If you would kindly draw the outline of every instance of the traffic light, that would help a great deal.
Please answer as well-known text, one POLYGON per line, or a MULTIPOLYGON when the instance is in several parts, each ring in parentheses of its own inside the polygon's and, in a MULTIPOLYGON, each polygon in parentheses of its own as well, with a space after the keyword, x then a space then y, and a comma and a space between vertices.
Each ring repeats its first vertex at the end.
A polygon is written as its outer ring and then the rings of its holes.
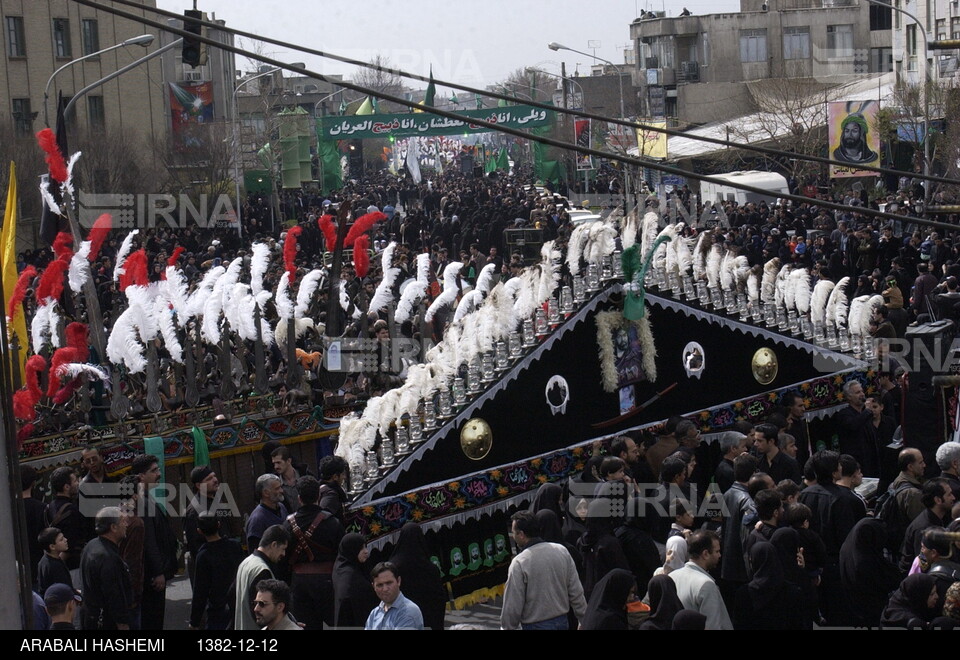
POLYGON ((206 64, 207 59, 206 46, 197 37, 203 33, 203 27, 200 22, 204 17, 202 12, 198 10, 184 10, 183 30, 195 36, 184 36, 182 46, 182 59, 184 63, 193 67, 197 67, 206 64))

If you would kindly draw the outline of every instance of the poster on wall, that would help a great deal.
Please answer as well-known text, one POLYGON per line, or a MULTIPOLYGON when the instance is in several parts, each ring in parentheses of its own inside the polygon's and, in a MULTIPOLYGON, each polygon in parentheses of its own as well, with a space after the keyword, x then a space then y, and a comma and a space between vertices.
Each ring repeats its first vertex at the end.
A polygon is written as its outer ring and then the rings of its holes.
POLYGON ((214 120, 213 93, 212 82, 194 84, 170 83, 170 100, 173 140, 178 149, 183 150, 195 149, 203 146, 203 135, 199 128, 202 124, 208 124, 214 120))
POLYGON ((865 101, 841 101, 828 103, 829 147, 830 159, 835 162, 831 165, 831 178, 861 176, 878 176, 877 172, 863 170, 859 166, 880 166, 880 145, 877 118, 879 110, 879 101, 875 100, 865 101))

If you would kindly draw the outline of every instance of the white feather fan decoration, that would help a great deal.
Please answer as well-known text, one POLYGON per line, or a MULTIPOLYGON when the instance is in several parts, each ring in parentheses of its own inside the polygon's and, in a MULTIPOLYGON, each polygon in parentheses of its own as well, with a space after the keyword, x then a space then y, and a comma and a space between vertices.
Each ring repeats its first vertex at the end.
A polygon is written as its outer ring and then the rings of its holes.
MULTIPOLYGON (((541 251, 540 276, 537 294, 537 303, 541 304, 549 299, 560 283, 561 274, 559 265, 561 258, 561 254, 559 250, 554 248, 555 244, 554 241, 549 241, 542 246, 541 251)), ((589 252, 590 247, 586 248, 589 252)))
POLYGON ((681 276, 689 274, 693 265, 693 256, 692 247, 695 239, 683 237, 678 234, 672 243, 676 245, 677 267, 681 276))
POLYGON ((847 324, 850 335, 855 336, 863 335, 863 313, 870 298, 869 294, 854 298, 850 303, 847 324))
POLYGON ((796 291, 798 282, 795 276, 799 269, 794 269, 789 266, 785 266, 781 273, 783 274, 784 286, 783 300, 785 308, 789 311, 795 309, 796 299, 796 291))
POLYGON ((609 222, 595 222, 590 225, 589 239, 584 254, 585 261, 590 264, 599 264, 604 257, 612 254, 615 250, 616 228, 609 222))
POLYGON ((803 317, 810 312, 812 291, 810 285, 810 281, 809 270, 802 268, 797 270, 792 277, 796 278, 795 293, 795 302, 798 313, 803 317))
POLYGON ((776 280, 780 266, 780 262, 779 258, 774 258, 764 264, 760 296, 764 303, 775 302, 776 280))
POLYGON ((191 318, 202 315, 205 299, 210 296, 216 282, 227 270, 222 266, 218 266, 213 268, 204 275, 198 287, 190 294, 188 302, 188 315, 184 318, 184 325, 189 318, 191 318))
POLYGON ((172 361, 179 364, 183 364, 183 350, 176 329, 174 321, 174 314, 170 307, 169 302, 164 296, 160 295, 154 299, 154 313, 157 320, 158 330, 172 361))
POLYGON ((739 292, 743 292, 747 285, 747 281, 751 272, 748 258, 742 255, 734 258, 733 263, 735 286, 739 292))
MULTIPOLYGON (((477 277, 477 281, 476 290, 484 297, 489 293, 493 284, 493 280, 496 274, 496 264, 492 262, 484 266, 477 277)), ((558 260, 560 256, 559 251, 554 251, 558 260)), ((544 246, 548 245, 552 245, 552 241, 544 246)))
POLYGON ((68 280, 70 288, 74 293, 79 293, 89 278, 90 271, 88 257, 91 247, 91 241, 82 241, 77 252, 72 255, 68 272, 68 280))
POLYGON ((418 254, 416 260, 417 276, 416 280, 408 284, 401 295, 395 314, 395 322, 401 324, 412 318, 415 307, 426 294, 429 283, 429 275, 430 257, 428 253, 418 254))
POLYGON ((787 298, 787 291, 789 280, 789 276, 792 268, 789 264, 782 267, 776 277, 775 284, 775 303, 777 308, 784 308, 787 298))
POLYGON ((637 235, 639 228, 639 220, 636 210, 632 210, 623 220, 621 226, 621 238, 622 248, 625 250, 631 247, 636 243, 637 235))
POLYGON ((811 319, 813 323, 822 325, 825 320, 826 309, 830 294, 835 286, 831 280, 827 279, 822 279, 814 286, 811 303, 811 319))
POLYGON ((532 318, 538 305, 537 298, 537 294, 539 287, 539 268, 526 268, 520 276, 521 283, 518 290, 516 300, 514 304, 514 310, 519 321, 532 318))
POLYGON ((146 361, 143 355, 143 347, 137 336, 137 331, 133 323, 133 308, 129 306, 114 322, 108 337, 106 351, 108 359, 115 364, 124 364, 130 373, 140 373, 144 371, 146 366, 146 361))
POLYGON ((473 290, 463 295, 457 306, 453 321, 455 323, 460 321, 466 316, 474 311, 482 301, 483 297, 479 290, 473 290))
POLYGON ((118 283, 120 275, 125 272, 123 267, 128 256, 132 248, 132 243, 134 238, 140 231, 134 228, 124 239, 118 251, 116 257, 113 275, 113 281, 118 283))
POLYGON ((398 244, 395 241, 388 244, 381 256, 381 263, 382 277, 367 308, 372 312, 387 306, 393 301, 393 289, 400 272, 400 268, 392 266, 394 253, 398 244))
MULTIPOLYGON (((280 320, 285 320, 294 315, 294 305, 289 295, 289 271, 284 271, 280 278, 274 298, 276 307, 280 320)), ((341 291, 345 293, 345 287, 341 286, 341 291)))
POLYGON ((425 315, 425 321, 431 322, 435 316, 437 312, 446 307, 453 304, 459 293, 459 288, 457 282, 457 277, 464 264, 460 262, 452 262, 445 267, 443 275, 443 288, 442 292, 433 302, 428 309, 425 315))
POLYGON ((577 276, 580 272, 580 262, 589 233, 590 229, 589 224, 581 224, 573 229, 567 247, 567 252, 566 259, 569 270, 572 276, 577 276))

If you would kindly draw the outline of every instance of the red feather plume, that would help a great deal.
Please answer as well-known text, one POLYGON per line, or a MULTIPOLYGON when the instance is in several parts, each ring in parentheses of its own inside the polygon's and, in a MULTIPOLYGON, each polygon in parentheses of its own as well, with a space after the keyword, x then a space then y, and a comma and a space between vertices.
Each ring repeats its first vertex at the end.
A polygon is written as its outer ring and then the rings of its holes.
POLYGON ((39 146, 46 154, 46 160, 49 170, 50 176, 57 181, 61 183, 66 182, 68 178, 67 164, 57 145, 55 133, 49 128, 45 128, 36 134, 39 146))
POLYGON ((176 266, 179 258, 181 254, 185 253, 185 248, 181 246, 177 246, 174 250, 170 258, 168 259, 167 264, 169 266, 176 266))
MULTIPOLYGON (((30 421, 36 419, 35 402, 30 392, 26 390, 19 390, 13 394, 13 410, 15 418, 30 421)), ((22 442, 20 439, 20 433, 18 433, 18 442, 22 442)))
POLYGON ((80 379, 76 378, 60 389, 54 394, 52 398, 54 405, 62 405, 68 402, 76 391, 78 390, 82 383, 80 379))
POLYGON ((89 330, 87 325, 79 322, 72 322, 66 326, 65 331, 67 346, 75 349, 78 353, 78 362, 86 362, 89 357, 89 351, 88 338, 89 330))
POLYGON ((336 242, 337 228, 333 221, 333 216, 329 215, 323 215, 318 220, 318 224, 320 229, 323 234, 325 242, 325 250, 331 252, 335 247, 336 242))
POLYGON ((68 232, 59 232, 56 236, 52 247, 57 259, 69 261, 73 254, 73 236, 68 232))
POLYGON ((92 262, 95 261, 103 244, 112 228, 112 216, 108 213, 104 213, 98 217, 88 234, 87 239, 91 244, 88 260, 92 262))
POLYGON ((294 226, 288 230, 284 241, 283 254, 285 269, 289 274, 289 282, 292 286, 295 280, 296 270, 295 259, 297 252, 297 240, 302 231, 302 227, 298 226, 294 226))
POLYGON ((42 392, 39 385, 39 373, 45 370, 47 366, 46 360, 41 355, 34 355, 27 359, 25 366, 25 373, 26 387, 33 398, 33 406, 37 403, 42 396, 42 392))
POLYGON ((364 234, 356 238, 353 247, 353 261, 356 275, 361 278, 366 277, 369 271, 370 261, 368 251, 370 239, 364 234))
POLYGON ((36 290, 36 298, 38 305, 47 304, 44 302, 48 297, 58 301, 62 293, 64 285, 64 276, 69 266, 69 262, 57 259, 48 264, 47 268, 42 273, 39 284, 36 290))
POLYGON ((71 347, 63 347, 55 351, 51 359, 50 369, 48 375, 48 381, 47 396, 53 397, 60 388, 61 378, 58 373, 58 368, 62 365, 80 361, 78 351, 71 347))
POLYGON ((381 212, 376 212, 368 213, 358 218, 351 227, 344 242, 345 247, 350 247, 358 237, 364 234, 372 228, 376 223, 387 219, 387 216, 381 212))
POLYGON ((33 434, 35 428, 33 424, 27 423, 22 426, 17 432, 18 451, 22 446, 33 434))
POLYGON ((146 250, 142 248, 129 255, 123 265, 124 273, 119 276, 119 285, 120 291, 124 291, 127 286, 134 285, 145 286, 149 283, 148 276, 148 270, 146 250))
POLYGON ((32 265, 28 265, 20 274, 14 291, 9 301, 7 314, 12 320, 25 297, 27 289, 32 281, 37 276, 37 271, 32 265))

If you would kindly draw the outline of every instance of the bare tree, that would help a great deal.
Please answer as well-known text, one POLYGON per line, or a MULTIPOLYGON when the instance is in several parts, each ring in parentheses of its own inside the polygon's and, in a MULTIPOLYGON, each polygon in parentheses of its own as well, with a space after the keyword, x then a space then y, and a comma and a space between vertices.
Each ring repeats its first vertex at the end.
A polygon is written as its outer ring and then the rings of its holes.
MULTIPOLYGON (((395 68, 388 57, 378 54, 368 63, 374 68, 361 68, 354 77, 353 82, 369 90, 371 96, 377 97, 378 93, 382 93, 399 97, 403 95, 404 88, 403 79, 398 75, 384 70, 384 68, 395 68)), ((394 112, 399 110, 405 111, 406 107, 393 104, 389 102, 378 100, 379 109, 381 113, 394 112)))

